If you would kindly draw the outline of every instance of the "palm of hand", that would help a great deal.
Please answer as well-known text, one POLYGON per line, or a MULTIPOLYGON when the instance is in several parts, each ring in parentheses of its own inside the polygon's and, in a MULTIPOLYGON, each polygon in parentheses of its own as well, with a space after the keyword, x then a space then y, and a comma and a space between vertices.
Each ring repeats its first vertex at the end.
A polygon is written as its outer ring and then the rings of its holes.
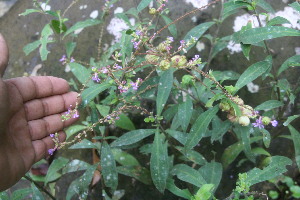
MULTIPOLYGON (((52 133, 59 132, 59 137, 60 141, 65 140, 65 134, 62 129, 74 122, 74 119, 63 122, 61 120, 61 113, 67 110, 69 106, 75 102, 77 93, 69 92, 69 87, 67 82, 63 79, 46 76, 44 77, 24 77, 6 80, 0 79, 0 172, 0 191, 10 186, 19 180, 30 168, 33 164, 47 155, 47 150, 54 147, 52 139, 49 135, 52 133)), ((8 53, 5 42, 0 35, 0 69, 2 75, 7 65, 8 53)))

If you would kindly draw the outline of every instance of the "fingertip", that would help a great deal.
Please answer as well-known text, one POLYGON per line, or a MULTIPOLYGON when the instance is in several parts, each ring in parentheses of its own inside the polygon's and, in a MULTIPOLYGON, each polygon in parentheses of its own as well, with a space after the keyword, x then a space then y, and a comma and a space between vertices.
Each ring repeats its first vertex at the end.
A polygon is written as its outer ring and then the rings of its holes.
POLYGON ((8 64, 9 57, 9 53, 8 46, 2 34, 0 32, 0 53, 1 51, 0 56, 0 73, 1 77, 2 77, 8 64))

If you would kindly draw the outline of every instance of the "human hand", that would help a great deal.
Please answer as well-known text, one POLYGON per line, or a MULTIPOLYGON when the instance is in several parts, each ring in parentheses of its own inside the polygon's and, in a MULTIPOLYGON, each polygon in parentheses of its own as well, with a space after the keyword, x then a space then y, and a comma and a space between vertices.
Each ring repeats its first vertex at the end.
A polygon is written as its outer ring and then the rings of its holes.
POLYGON ((74 105, 76 101, 77 93, 73 92, 69 92, 69 84, 63 79, 49 76, 27 77, 22 77, 5 80, 1 79, 8 64, 8 49, 5 41, 0 33, 0 191, 4 190, 17 182, 30 168, 33 164, 48 155, 48 150, 54 147, 54 143, 49 135, 58 131, 60 141, 64 141, 66 136, 62 129, 67 126, 75 122, 76 119, 72 119, 62 122, 60 114, 67 110, 70 105, 74 105))

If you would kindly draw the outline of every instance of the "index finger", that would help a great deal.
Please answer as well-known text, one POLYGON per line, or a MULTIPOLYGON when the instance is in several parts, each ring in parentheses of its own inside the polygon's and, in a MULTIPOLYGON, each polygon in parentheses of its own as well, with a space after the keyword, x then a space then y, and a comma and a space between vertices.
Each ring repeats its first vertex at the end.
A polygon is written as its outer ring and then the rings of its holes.
POLYGON ((54 77, 50 76, 38 76, 34 77, 23 77, 15 78, 7 80, 6 81, 11 83, 17 88, 23 99, 23 102, 26 102, 30 100, 36 99, 57 95, 63 94, 69 91, 69 85, 67 81, 61 78, 54 77))

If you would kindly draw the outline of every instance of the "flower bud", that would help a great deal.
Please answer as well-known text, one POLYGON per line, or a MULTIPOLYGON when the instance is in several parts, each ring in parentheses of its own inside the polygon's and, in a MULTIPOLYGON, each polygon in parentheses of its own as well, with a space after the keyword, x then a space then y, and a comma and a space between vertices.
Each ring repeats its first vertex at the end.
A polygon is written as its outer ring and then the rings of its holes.
POLYGON ((147 54, 145 57, 146 61, 150 62, 151 63, 155 63, 159 61, 159 57, 155 55, 147 54))
POLYGON ((158 51, 163 52, 161 53, 167 52, 167 47, 166 49, 167 45, 165 42, 163 42, 159 44, 157 48, 158 51))
POLYGON ((229 121, 233 122, 237 122, 238 120, 239 119, 235 116, 230 114, 227 114, 227 117, 229 121))
POLYGON ((271 121, 272 120, 268 117, 264 116, 262 119, 262 123, 265 125, 268 125, 271 121))
POLYGON ((219 104, 219 108, 224 112, 225 110, 225 112, 230 110, 231 107, 230 106, 227 102, 222 102, 219 104))
POLYGON ((234 96, 232 99, 236 104, 240 105, 244 105, 244 101, 240 98, 238 96, 234 96))
POLYGON ((157 14, 157 10, 154 8, 150 8, 149 13, 151 15, 153 15, 157 14))
POLYGON ((250 120, 249 117, 245 116, 241 116, 238 121, 240 125, 244 126, 248 126, 250 124, 250 120))
POLYGON ((164 71, 169 69, 171 65, 169 60, 162 60, 159 65, 159 67, 162 68, 160 69, 164 71))
POLYGON ((173 65, 175 66, 173 67, 182 68, 186 67, 187 61, 186 57, 184 56, 176 55, 171 58, 172 64, 173 65))

